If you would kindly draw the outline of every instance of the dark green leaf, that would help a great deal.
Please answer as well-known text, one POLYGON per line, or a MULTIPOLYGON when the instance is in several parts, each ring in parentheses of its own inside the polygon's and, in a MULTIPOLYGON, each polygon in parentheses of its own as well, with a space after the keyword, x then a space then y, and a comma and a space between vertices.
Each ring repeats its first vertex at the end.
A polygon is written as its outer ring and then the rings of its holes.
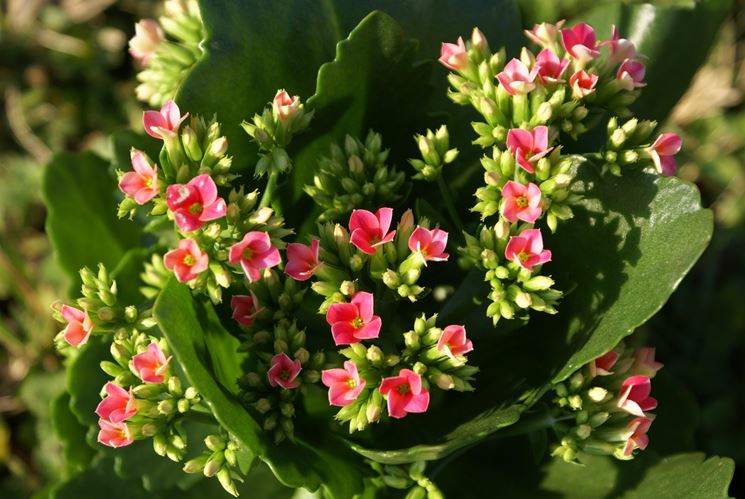
POLYGON ((55 432, 63 444, 63 449, 66 473, 74 473, 79 471, 88 466, 96 452, 89 446, 86 439, 87 427, 82 425, 70 410, 70 395, 66 392, 53 399, 51 411, 55 432))

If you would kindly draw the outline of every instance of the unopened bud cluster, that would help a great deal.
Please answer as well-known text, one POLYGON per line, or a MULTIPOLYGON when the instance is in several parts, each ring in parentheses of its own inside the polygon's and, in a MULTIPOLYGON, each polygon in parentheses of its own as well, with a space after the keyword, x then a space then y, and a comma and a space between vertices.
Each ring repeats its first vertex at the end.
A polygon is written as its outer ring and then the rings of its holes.
POLYGON ((183 468, 184 472, 191 474, 200 473, 207 477, 216 477, 225 491, 236 497, 239 496, 235 482, 243 482, 243 476, 247 473, 252 457, 248 450, 235 439, 225 435, 212 434, 205 437, 204 442, 206 449, 202 454, 186 462, 183 468))
POLYGON ((402 465, 385 465, 373 461, 369 461, 369 465, 379 476, 372 479, 374 483, 399 490, 406 490, 406 499, 444 499, 444 495, 433 481, 425 475, 426 465, 426 461, 417 461, 408 466, 402 465))
POLYGON ((455 161, 459 152, 457 148, 450 148, 449 139, 449 134, 446 126, 443 125, 435 131, 427 130, 425 135, 416 135, 414 138, 421 154, 422 159, 410 159, 410 163, 418 173, 412 178, 417 179, 423 179, 429 181, 436 181, 441 175, 444 166, 455 161))

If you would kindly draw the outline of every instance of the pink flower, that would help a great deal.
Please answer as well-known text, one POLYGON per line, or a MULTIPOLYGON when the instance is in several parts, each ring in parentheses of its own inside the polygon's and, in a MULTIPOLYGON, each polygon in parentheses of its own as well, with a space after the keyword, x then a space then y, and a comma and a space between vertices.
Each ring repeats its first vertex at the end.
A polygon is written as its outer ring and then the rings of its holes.
POLYGON ((132 363, 134 370, 137 374, 144 382, 157 384, 162 383, 165 379, 165 374, 172 356, 166 358, 158 343, 151 342, 148 346, 146 351, 133 356, 132 363))
POLYGON ((459 37, 456 44, 448 43, 442 43, 441 48, 441 53, 439 61, 442 65, 452 70, 458 71, 466 67, 468 63, 468 55, 465 44, 461 36, 459 37))
POLYGON ((560 81, 562 76, 568 65, 569 60, 565 59, 561 59, 552 51, 548 49, 544 49, 537 55, 536 62, 534 69, 537 70, 537 76, 544 84, 549 83, 556 83, 560 81))
POLYGON ((135 24, 135 36, 129 40, 129 52, 134 58, 144 65, 147 65, 149 60, 156 51, 157 47, 165 40, 165 35, 163 30, 157 22, 151 19, 143 19, 135 24))
POLYGON ((88 340, 92 331, 93 327, 91 320, 87 312, 67 305, 63 305, 61 311, 62 316, 68 323, 63 332, 63 336, 67 343, 73 346, 79 346, 85 344, 88 340))
POLYGON ((662 133, 647 150, 651 156, 659 173, 666 176, 674 175, 676 168, 676 161, 674 157, 680 150, 682 146, 682 140, 676 133, 662 133))
POLYGON ((259 231, 251 231, 244 235, 243 239, 229 248, 229 262, 233 264, 241 263, 240 264, 245 274, 250 282, 258 281, 261 277, 261 270, 265 268, 270 268, 279 265, 281 258, 278 249, 273 247, 268 233, 259 231))
POLYGON ((425 266, 427 261, 447 261, 450 254, 443 252, 446 248, 448 237, 448 233, 439 229, 430 230, 423 227, 417 227, 411 235, 408 241, 408 246, 411 251, 420 254, 424 260, 425 266))
POLYGON ((635 60, 626 59, 617 70, 616 77, 619 84, 624 90, 630 91, 647 85, 643 82, 645 75, 645 65, 635 60))
POLYGON ((128 391, 113 383, 109 382, 104 386, 108 396, 101 401, 94 412, 102 419, 115 423, 119 423, 129 418, 137 413, 136 402, 131 389, 128 391))
POLYGON ((636 57, 637 53, 634 43, 627 39, 619 38, 619 34, 615 25, 613 25, 612 30, 611 39, 600 43, 599 46, 608 46, 610 54, 609 65, 614 65, 617 63, 626 59, 632 59, 636 57))
POLYGON ((644 411, 654 410, 657 406, 657 401, 649 396, 651 392, 651 384, 649 376, 636 375, 628 378, 621 384, 617 406, 635 416, 644 417, 645 415, 644 411))
POLYGON ((190 232, 200 228, 208 221, 219 219, 226 215, 226 202, 218 196, 217 187, 213 179, 207 173, 191 179, 187 184, 177 184, 169 185, 166 192, 166 199, 168 207, 173 213, 177 226, 184 232, 190 232))
POLYGON ((184 239, 179 241, 177 250, 176 248, 166 253, 163 258, 165 267, 169 270, 173 271, 176 277, 179 282, 187 282, 197 278, 199 274, 207 269, 209 260, 208 255, 201 250, 193 239, 184 239))
POLYGON ((372 255, 376 253, 376 248, 381 245, 392 241, 395 235, 396 231, 388 232, 391 224, 393 210, 390 208, 381 208, 374 214, 366 210, 353 210, 350 217, 349 224, 349 230, 351 234, 351 243, 364 253, 372 255))
POLYGON ((428 407, 430 398, 429 393, 423 385, 421 378, 418 374, 408 369, 401 369, 398 376, 384 378, 381 382, 379 390, 387 399, 388 412, 391 417, 398 418, 403 418, 409 413, 422 413, 426 411, 428 407))
POLYGON ((188 114, 181 116, 180 111, 177 105, 173 100, 169 100, 161 107, 160 111, 145 111, 143 115, 143 123, 145 131, 153 137, 161 139, 175 135, 179 128, 181 123, 187 118, 188 114))
POLYGON ((530 72, 523 62, 518 59, 513 58, 496 77, 504 89, 511 95, 526 94, 535 88, 534 82, 538 69, 534 67, 530 72))
POLYGON ((653 419, 648 417, 637 417, 630 422, 626 427, 628 436, 622 454, 624 456, 629 458, 632 454, 634 449, 638 448, 644 450, 648 446, 649 440, 647 433, 652 423, 653 419))
POLYGON ((459 325, 449 325, 443 330, 438 341, 437 346, 438 351, 442 352, 450 357, 454 356, 463 355, 473 350, 472 340, 467 339, 465 326, 459 325))
POLYGON ((571 56, 582 64, 597 57, 600 53, 597 49, 596 38, 594 31, 588 24, 581 23, 571 28, 561 30, 562 43, 565 49, 571 56))
POLYGON ((540 229, 528 229, 521 232, 519 236, 514 236, 510 238, 505 250, 505 257, 509 260, 511 260, 531 272, 534 266, 543 264, 551 260, 551 250, 543 250, 543 243, 540 229))
POLYGON ((254 323, 255 319, 264 309, 260 306, 257 298, 253 292, 249 295, 236 295, 231 298, 232 318, 242 325, 250 326, 254 323))
POLYGON ((525 35, 535 43, 543 47, 548 47, 555 43, 559 30, 563 25, 565 21, 561 20, 555 24, 547 23, 535 24, 531 30, 524 30, 525 35))
POLYGON ((576 98, 580 99, 594 92, 598 80, 598 76, 594 74, 588 73, 581 69, 572 75, 569 80, 569 84, 572 88, 573 94, 576 98))
POLYGON ((98 442, 104 445, 115 448, 123 447, 132 444, 134 440, 131 435, 128 427, 125 422, 111 422, 104 419, 99 419, 98 423, 100 428, 98 435, 98 442))
POLYGON ((531 183, 525 185, 512 181, 508 181, 503 188, 501 192, 504 200, 501 206, 501 212, 505 219, 514 223, 519 219, 529 223, 534 223, 541 214, 542 210, 541 204, 542 194, 539 187, 535 184, 531 183))
POLYGON ((290 243, 287 247, 287 263, 285 267, 285 272, 294 279, 300 281, 306 281, 310 279, 320 264, 319 259, 319 241, 314 239, 309 246, 297 243, 290 243))
POLYGON ((634 373, 646 376, 652 379, 656 374, 664 365, 655 361, 655 348, 646 347, 637 349, 633 354, 634 362, 632 369, 634 373))
POLYGON ((362 340, 377 338, 379 334, 382 322, 379 316, 374 315, 374 298, 371 293, 362 291, 355 294, 350 303, 337 303, 330 305, 326 315, 327 324, 331 325, 332 336, 336 345, 357 343, 362 340))
POLYGON ((294 116, 298 111, 300 104, 299 96, 291 96, 283 89, 277 90, 277 92, 272 102, 273 111, 275 118, 282 121, 286 121, 294 116))
POLYGON ((605 376, 613 374, 612 369, 619 357, 618 353, 614 351, 610 351, 590 362, 589 364, 591 376, 605 376))
POLYGON ((548 145, 548 128, 545 126, 537 126, 531 131, 520 129, 510 129, 507 134, 506 143, 509 150, 515 157, 518 164, 529 173, 534 173, 535 168, 533 163, 543 157, 549 152, 548 145))
POLYGON ((159 194, 157 168, 150 165, 142 152, 133 148, 131 152, 131 163, 134 171, 128 172, 123 175, 119 182, 119 189, 124 193, 133 198, 138 204, 143 205, 159 194))
POLYGON ((329 388, 328 399, 330 405, 342 407, 351 404, 358 396, 365 386, 366 383, 364 379, 360 379, 356 365, 350 361, 345 361, 343 370, 342 368, 323 370, 321 379, 323 384, 329 388))
POLYGON ((267 373, 267 377, 269 382, 272 387, 280 386, 284 389, 292 389, 296 388, 300 385, 300 381, 296 379, 302 368, 299 360, 292 360, 283 352, 272 357, 271 362, 271 366, 267 373))

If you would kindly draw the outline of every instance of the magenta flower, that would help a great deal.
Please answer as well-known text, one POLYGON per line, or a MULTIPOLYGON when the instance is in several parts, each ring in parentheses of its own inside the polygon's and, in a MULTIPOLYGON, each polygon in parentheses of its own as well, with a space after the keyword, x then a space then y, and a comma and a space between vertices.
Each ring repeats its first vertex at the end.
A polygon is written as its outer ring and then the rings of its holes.
POLYGON ((628 424, 626 428, 628 436, 622 453, 623 456, 628 457, 632 455, 634 449, 638 448, 644 450, 648 446, 649 438, 647 434, 652 423, 653 419, 649 417, 637 417, 628 424))
POLYGON ((300 381, 296 379, 302 369, 300 360, 291 360, 285 353, 280 353, 272 357, 271 362, 271 366, 266 374, 269 382, 272 387, 280 386, 284 389, 292 389, 296 388, 300 385, 300 381))
POLYGON ((68 323, 63 332, 63 336, 66 342, 71 345, 76 347, 85 344, 88 340, 93 329, 93 325, 87 311, 83 311, 67 305, 63 305, 61 311, 62 316, 68 323))
POLYGON ((465 354, 473 350, 472 340, 467 339, 465 326, 461 325, 451 325, 444 328, 437 344, 437 350, 451 357, 465 354))
POLYGON ((207 173, 191 179, 187 184, 177 184, 169 185, 166 192, 166 199, 169 209, 173 212, 176 224, 184 232, 191 232, 204 226, 205 222, 215 220, 226 215, 226 202, 218 196, 217 187, 213 179, 207 173))
POLYGON ((300 104, 299 96, 291 96, 283 89, 277 90, 277 92, 272 102, 273 111, 275 118, 282 121, 286 121, 293 117, 298 111, 300 104))
POLYGON ((143 65, 147 65, 149 60, 156 51, 157 47, 165 40, 165 34, 163 30, 157 22, 151 19, 143 19, 135 24, 135 36, 129 40, 129 51, 131 55, 143 65))
POLYGON ((619 84, 624 90, 630 91, 647 85, 643 82, 645 75, 645 65, 640 62, 626 58, 617 70, 616 77, 619 84))
POLYGON ((529 39, 538 45, 544 47, 548 47, 555 43, 560 29, 566 21, 562 20, 555 24, 547 23, 535 24, 531 30, 525 30, 524 33, 529 39))
POLYGON ((581 69, 572 75, 569 80, 569 84, 572 89, 575 98, 580 99, 594 92, 598 81, 598 76, 587 72, 581 69))
POLYGON ((441 52, 439 60, 441 64, 449 69, 457 71, 461 70, 467 66, 468 62, 468 55, 465 44, 461 36, 459 37, 456 44, 448 43, 442 43, 441 48, 441 52))
POLYGON ((287 263, 285 267, 285 273, 297 281, 306 281, 310 279, 320 264, 319 259, 319 241, 314 239, 309 246, 298 243, 290 243, 287 247, 287 263))
POLYGON ((502 190, 503 201, 501 207, 501 212, 505 219, 514 223, 519 219, 529 223, 534 223, 541 214, 542 210, 541 204, 542 194, 539 187, 535 184, 531 183, 525 185, 512 181, 508 181, 505 185, 502 190))
POLYGON ((169 100, 161 107, 160 111, 145 111, 143 115, 143 123, 145 131, 150 135, 155 138, 163 139, 169 136, 174 136, 183 121, 187 118, 188 114, 181 116, 180 111, 177 105, 173 100, 169 100))
POLYGON ((350 240, 352 244, 365 253, 371 255, 375 254, 377 246, 393 241, 396 231, 388 232, 391 224, 393 211, 391 208, 380 208, 375 214, 365 210, 353 210, 350 217, 349 224, 349 230, 351 234, 350 240))
POLYGON ((374 315, 374 298, 371 293, 359 291, 355 294, 350 303, 337 303, 330 305, 326 315, 327 324, 331 325, 331 331, 335 344, 339 345, 356 343, 362 340, 377 338, 381 328, 382 322, 379 316, 374 315))
POLYGON ((570 55, 573 58, 584 64, 588 61, 597 57, 600 53, 597 49, 596 36, 592 27, 585 23, 581 23, 571 28, 561 30, 562 43, 565 49, 570 55))
POLYGON ((167 269, 173 271, 176 277, 179 282, 187 282, 197 278, 199 274, 207 269, 209 260, 208 255, 200 249, 196 242, 192 239, 184 239, 179 241, 178 248, 168 252, 163 256, 164 265, 167 269))
POLYGON ((261 270, 265 268, 270 268, 279 265, 281 258, 278 249, 273 246, 268 233, 259 231, 251 231, 244 235, 243 239, 229 248, 229 262, 233 264, 240 264, 245 274, 250 282, 258 281, 261 277, 261 270))
POLYGON ((129 418, 137 413, 136 402, 131 389, 128 391, 113 383, 110 382, 105 385, 105 390, 108 396, 101 401, 94 412, 102 419, 115 423, 119 423, 129 418))
POLYGON ((151 342, 148 346, 146 351, 133 356, 132 361, 132 365, 134 370, 143 382, 157 384, 162 383, 165 379, 165 374, 172 356, 166 357, 158 343, 151 342))
POLYGON ((117 448, 123 447, 132 444, 134 440, 131 435, 129 428, 125 422, 111 422, 104 419, 99 419, 98 423, 100 428, 97 439, 99 443, 110 447, 117 448))
POLYGON ((617 406, 633 415, 641 417, 645 417, 645 411, 649 411, 657 408, 657 401, 649 396, 651 392, 651 382, 649 377, 640 375, 636 375, 628 378, 621 384, 617 406))
POLYGON ((632 369, 634 373, 646 376, 651 379, 655 376, 657 372, 663 367, 663 364, 655 361, 655 348, 646 347, 637 349, 633 354, 634 362, 632 369))
POLYGON ((637 54, 635 44, 627 39, 619 38, 619 34, 615 24, 612 27, 611 39, 600 43, 599 46, 608 46, 610 55, 609 64, 614 65, 621 61, 628 59, 634 59, 637 54))
POLYGON ((128 172, 123 175, 119 182, 119 189, 124 193, 133 198, 138 204, 143 205, 159 194, 157 170, 157 165, 153 167, 150 165, 142 152, 133 148, 131 152, 131 163, 134 171, 128 172))
POLYGON ((682 140, 676 133, 662 133, 646 151, 650 154, 659 173, 666 176, 674 175, 676 168, 676 161, 674 157, 680 150, 682 146, 682 140))
POLYGON ((551 250, 543 250, 543 243, 540 229, 528 229, 521 232, 519 236, 514 236, 510 238, 505 250, 505 257, 509 260, 511 260, 527 270, 532 271, 534 266, 543 264, 551 260, 551 250))
POLYGON ((504 89, 511 95, 526 94, 535 88, 535 80, 537 73, 537 69, 535 66, 531 72, 520 59, 513 58, 496 77, 504 89))
POLYGON ((545 126, 537 126, 531 131, 520 129, 510 129, 507 134, 506 143, 509 150, 515 157, 517 162, 523 169, 529 173, 534 173, 535 168, 533 163, 543 157, 549 152, 548 145, 548 128, 545 126))
POLYGON ((534 68, 537 72, 537 76, 542 83, 547 84, 556 83, 561 81, 561 78, 569 63, 569 60, 565 59, 560 59, 554 52, 549 49, 544 49, 538 54, 534 68))
POLYGON ((403 418, 409 413, 425 413, 428 407, 430 398, 429 393, 423 385, 421 378, 418 374, 408 369, 401 369, 398 376, 384 378, 381 382, 379 391, 387 400, 388 414, 394 418, 403 418))
POLYGON ((591 361, 589 365, 591 376, 605 376, 613 374, 611 370, 619 358, 619 354, 614 351, 610 351, 592 361, 591 361))
POLYGON ((364 388, 366 383, 364 379, 360 379, 356 365, 350 361, 344 361, 344 368, 329 369, 322 371, 321 379, 323 384, 329 388, 328 399, 330 405, 342 407, 351 404, 358 396, 364 388))
POLYGON ((424 260, 425 266, 427 261, 447 261, 450 254, 443 252, 446 248, 448 237, 448 233, 439 229, 430 230, 423 227, 418 226, 411 235, 408 241, 408 246, 411 251, 420 254, 424 260))
POLYGON ((257 298, 253 292, 249 295, 236 295, 231 298, 232 318, 244 326, 251 326, 254 322, 256 318, 263 310, 259 303, 257 298))

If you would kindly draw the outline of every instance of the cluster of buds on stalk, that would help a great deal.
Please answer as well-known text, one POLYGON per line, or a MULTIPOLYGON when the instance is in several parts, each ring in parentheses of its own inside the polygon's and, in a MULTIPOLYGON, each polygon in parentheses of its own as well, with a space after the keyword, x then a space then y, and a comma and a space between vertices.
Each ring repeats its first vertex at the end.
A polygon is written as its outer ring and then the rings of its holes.
POLYGON ((417 179, 423 179, 429 181, 437 181, 440 177, 444 166, 453 162, 457 159, 459 152, 457 148, 450 148, 449 139, 449 134, 446 126, 443 125, 435 131, 427 130, 425 135, 417 135, 414 137, 422 157, 422 159, 413 159, 409 160, 410 163, 418 173, 412 178, 417 179))
POLYGON ((153 106, 159 106, 175 96, 176 92, 186 73, 197 62, 203 50, 198 46, 205 37, 205 33, 197 0, 167 0, 164 4, 164 15, 157 20, 144 19, 135 24, 135 35, 129 42, 129 52, 142 69, 137 75, 137 79, 140 83, 136 89, 137 99, 153 106))
POLYGON ((384 465, 374 461, 367 462, 379 476, 372 479, 372 483, 379 487, 388 487, 399 490, 407 490, 406 499, 443 499, 444 495, 434 482, 425 475, 426 465, 426 461, 417 461, 408 466, 400 465, 384 465))
POLYGON ((252 457, 246 448, 224 431, 219 434, 212 434, 205 437, 204 442, 206 449, 202 454, 184 463, 183 471, 190 474, 200 473, 207 477, 217 477, 224 490, 236 497, 239 495, 235 485, 236 481, 243 482, 243 478, 249 470, 252 457))
POLYGON ((349 214, 355 209, 372 209, 376 207, 397 202, 401 199, 406 174, 384 164, 390 151, 382 148, 382 140, 381 135, 370 130, 364 142, 349 135, 345 139, 343 148, 336 144, 331 145, 329 156, 320 158, 312 185, 305 185, 304 190, 325 211, 319 218, 320 222, 336 221, 349 214))
POLYGON ((626 350, 622 343, 618 348, 590 362, 563 382, 555 385, 553 389, 555 395, 554 402, 560 409, 560 416, 556 418, 558 422, 554 427, 559 437, 560 444, 554 449, 553 454, 568 462, 577 462, 582 453, 601 455, 611 455, 620 460, 633 459, 635 449, 646 449, 649 440, 647 433, 655 417, 650 411, 656 409, 657 401, 651 397, 651 380, 663 365, 655 361, 655 350, 651 348, 640 348, 634 351, 626 350))
POLYGON ((598 158, 605 164, 614 175, 621 175, 621 168, 628 167, 649 166, 651 170, 659 174, 667 176, 674 175, 677 167, 675 157, 682 147, 682 139, 676 134, 668 132, 658 135, 654 141, 650 142, 651 135, 657 126, 657 122, 645 120, 640 121, 635 118, 628 119, 621 125, 616 117, 610 119, 607 125, 608 140, 605 149, 598 154, 598 158))

